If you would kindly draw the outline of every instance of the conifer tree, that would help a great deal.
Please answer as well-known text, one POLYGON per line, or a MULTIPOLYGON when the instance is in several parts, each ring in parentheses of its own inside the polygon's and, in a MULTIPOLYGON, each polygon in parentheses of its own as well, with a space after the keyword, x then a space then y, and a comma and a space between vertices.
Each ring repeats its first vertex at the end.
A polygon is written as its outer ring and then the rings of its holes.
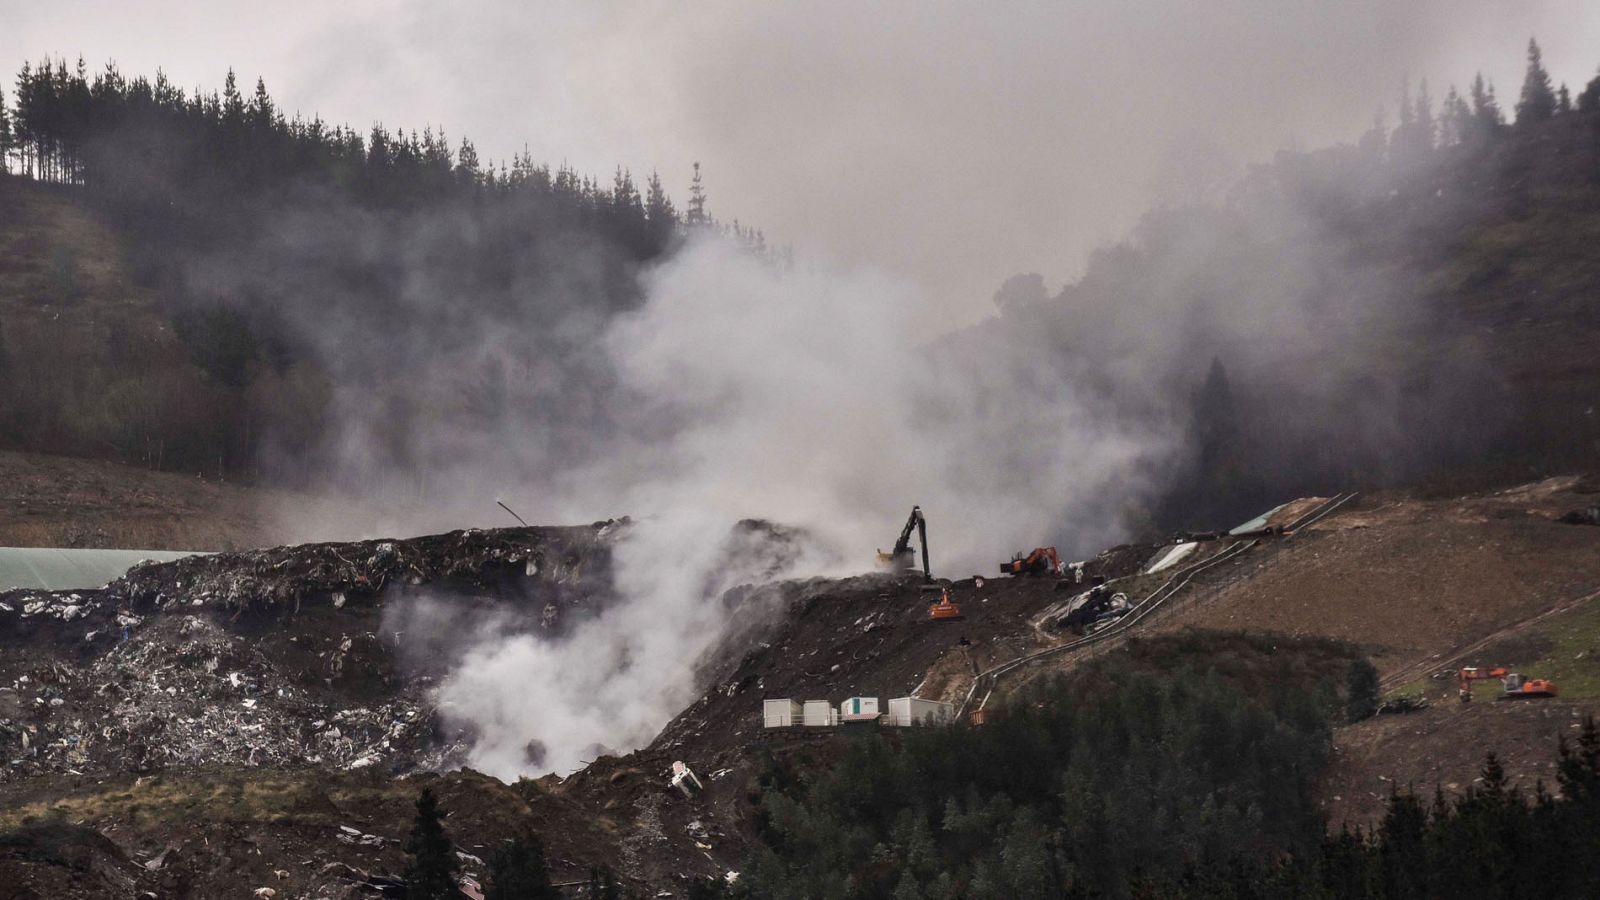
POLYGON ((1577 109, 1581 112, 1600 112, 1600 73, 1589 81, 1579 96, 1577 102, 1577 109))
POLYGON ((405 847, 411 859, 405 871, 409 897, 425 900, 442 900, 456 896, 459 892, 456 881, 457 866, 451 842, 443 826, 442 813, 430 788, 424 788, 416 803, 416 816, 405 847))
POLYGON ((1504 123, 1504 119, 1499 107, 1492 84, 1487 85, 1480 71, 1475 77, 1471 87, 1472 112, 1475 123, 1476 136, 1480 138, 1491 137, 1504 123))
POLYGON ((508 842, 498 849, 490 860, 488 884, 484 892, 485 900, 559 900, 561 893, 551 884, 542 840, 530 832, 508 842))
POLYGON ((693 165, 693 175, 690 191, 690 195, 686 217, 686 224, 692 227, 709 225, 710 221, 706 212, 706 198, 700 164, 697 160, 693 165))
POLYGON ((1347 695, 1346 712, 1349 722, 1356 722, 1370 717, 1376 713, 1379 705, 1380 682, 1377 670, 1369 660, 1359 658, 1350 664, 1347 677, 1347 695))
POLYGON ((1542 54, 1535 40, 1530 38, 1527 53, 1528 64, 1520 98, 1516 106, 1517 124, 1524 124, 1545 120, 1554 115, 1557 103, 1550 76, 1542 64, 1542 54))
POLYGON ((9 174, 10 153, 12 136, 11 127, 4 90, 0 88, 0 177, 9 174))
POLYGON ((468 139, 464 137, 461 142, 457 157, 455 172, 457 178, 463 185, 472 186, 478 184, 482 179, 481 163, 474 144, 468 139))
POLYGON ((1556 112, 1559 114, 1565 114, 1572 111, 1572 100, 1570 92, 1564 81, 1560 86, 1557 92, 1557 97, 1556 112))

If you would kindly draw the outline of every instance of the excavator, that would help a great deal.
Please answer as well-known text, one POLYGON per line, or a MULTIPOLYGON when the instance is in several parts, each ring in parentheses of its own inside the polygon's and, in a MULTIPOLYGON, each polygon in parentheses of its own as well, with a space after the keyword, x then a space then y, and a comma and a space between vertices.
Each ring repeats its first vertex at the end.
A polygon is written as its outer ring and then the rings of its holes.
POLYGON ((1557 687, 1553 682, 1543 679, 1531 679, 1519 674, 1509 672, 1505 667, 1492 667, 1483 669, 1473 666, 1461 668, 1458 673, 1459 693, 1461 702, 1466 703, 1472 701, 1472 685, 1475 680, 1500 679, 1503 687, 1502 699, 1518 699, 1552 697, 1557 695, 1557 687))
POLYGON ((929 610, 929 618, 935 621, 958 620, 964 618, 960 606, 950 599, 948 588, 941 591, 941 599, 937 602, 930 605, 929 610))
POLYGON ((877 564, 882 569, 896 571, 914 571, 916 567, 916 554, 909 543, 914 530, 917 534, 921 550, 922 570, 925 579, 931 580, 926 531, 926 520, 919 506, 914 506, 891 553, 885 553, 880 549, 877 554, 877 564))
POLYGON ((1060 572, 1061 564, 1055 547, 1038 547, 1026 556, 1019 552, 1013 555, 1011 561, 1000 564, 1000 573, 1015 576, 1022 575, 1054 575, 1060 572))

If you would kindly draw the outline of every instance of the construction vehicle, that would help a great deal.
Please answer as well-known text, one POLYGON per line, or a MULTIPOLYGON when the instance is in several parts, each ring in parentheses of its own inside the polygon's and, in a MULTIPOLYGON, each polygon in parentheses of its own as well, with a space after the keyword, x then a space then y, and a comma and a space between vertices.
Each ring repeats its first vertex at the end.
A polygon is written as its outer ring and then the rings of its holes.
POLYGON ((926 532, 926 520, 919 506, 914 506, 892 551, 886 554, 880 549, 876 555, 879 568, 892 571, 914 571, 916 567, 916 554, 912 549, 910 544, 913 531, 917 533, 918 541, 921 549, 922 571, 925 579, 931 579, 926 532))
POLYGON ((1000 573, 1015 576, 1024 575, 1052 575, 1059 574, 1061 570, 1061 563, 1055 547, 1038 547, 1025 556, 1020 552, 1013 555, 1011 561, 1000 564, 1000 573))
POLYGON ((935 621, 958 620, 964 618, 960 606, 951 600, 948 590, 948 589, 941 590, 941 600, 929 606, 929 618, 935 621))
POLYGON ((1557 685, 1545 679, 1531 679, 1517 673, 1509 672, 1505 667, 1492 667, 1481 669, 1474 665, 1458 670, 1459 697, 1462 703, 1472 702, 1472 683, 1477 680, 1496 679, 1501 681, 1503 689, 1500 699, 1521 699, 1553 697, 1557 695, 1557 685))

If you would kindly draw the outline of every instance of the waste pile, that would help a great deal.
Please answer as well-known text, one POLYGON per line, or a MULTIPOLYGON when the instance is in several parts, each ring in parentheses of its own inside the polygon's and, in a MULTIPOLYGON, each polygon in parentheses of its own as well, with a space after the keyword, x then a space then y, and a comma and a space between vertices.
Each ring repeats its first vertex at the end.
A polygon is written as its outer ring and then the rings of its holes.
POLYGON ((624 519, 580 527, 472 530, 412 539, 319 544, 222 554, 140 565, 102 590, 70 592, 15 591, 0 595, 0 648, 0 785, 44 774, 135 774, 211 766, 303 766, 398 773, 460 764, 468 736, 446 732, 432 710, 433 675, 399 664, 402 635, 384 628, 384 604, 422 589, 442 603, 497 603, 521 609, 551 632, 574 612, 595 615, 611 596, 611 546, 627 524, 624 519))

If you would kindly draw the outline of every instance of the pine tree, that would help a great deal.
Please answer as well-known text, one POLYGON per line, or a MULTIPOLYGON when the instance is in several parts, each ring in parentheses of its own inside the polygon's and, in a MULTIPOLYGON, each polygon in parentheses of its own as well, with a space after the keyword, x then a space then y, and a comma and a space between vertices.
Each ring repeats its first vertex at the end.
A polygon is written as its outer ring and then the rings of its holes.
POLYGON ((254 93, 247 108, 248 118, 252 127, 264 132, 279 124, 277 109, 266 89, 263 78, 258 77, 254 93))
POLYGON ((488 884, 484 892, 485 900, 559 900, 561 893, 551 884, 542 842, 537 835, 529 833, 508 842, 495 852, 490 862, 488 884))
POLYGON ((697 160, 693 165, 693 175, 690 192, 690 197, 686 217, 686 224, 692 227, 699 227, 711 224, 706 212, 706 198, 700 164, 697 160))
POLYGON ((1435 147, 1436 125, 1426 78, 1420 82, 1418 95, 1415 106, 1414 126, 1416 150, 1424 152, 1430 151, 1435 147))
POLYGON ((1347 717, 1350 722, 1360 721, 1375 714, 1379 704, 1380 683, 1377 670, 1369 660, 1360 659, 1351 662, 1347 676, 1347 698, 1346 709, 1347 717))
POLYGON ((4 90, 0 88, 0 177, 10 173, 10 153, 12 137, 11 127, 4 90))
POLYGON ((1420 802, 1409 790, 1403 795, 1392 789, 1385 815, 1379 827, 1378 840, 1384 890, 1383 896, 1392 900, 1407 900, 1424 896, 1427 856, 1426 837, 1428 818, 1420 802))
POLYGON ((1557 103, 1550 76, 1542 65, 1542 54, 1535 40, 1530 38, 1527 54, 1528 64, 1520 98, 1516 106, 1517 121, 1519 125, 1548 119, 1554 115, 1557 103))
POLYGON ((1475 77, 1471 87, 1472 113, 1475 124, 1475 138, 1484 139, 1493 136, 1505 122, 1499 107, 1492 84, 1487 85, 1480 71, 1475 77))
POLYGON ((459 891, 456 881, 457 865, 451 842, 443 826, 442 813, 430 788, 425 788, 416 801, 416 817, 405 847, 411 858, 404 875, 408 885, 408 896, 424 900, 444 900, 455 897, 459 891))
POLYGON ((480 161, 475 146, 470 140, 463 138, 457 156, 455 171, 456 177, 463 185, 472 186, 479 184, 482 179, 482 173, 480 161))
POLYGON ((245 112, 245 106, 243 98, 238 89, 236 76, 234 71, 231 67, 226 74, 223 94, 222 113, 224 123, 230 125, 237 125, 243 123, 245 112))
POLYGON ((1600 74, 1598 74, 1588 82, 1577 100, 1577 109, 1581 112, 1600 112, 1600 74))
POLYGON ((1557 92, 1557 103, 1556 110, 1558 114, 1566 114, 1572 112, 1572 98, 1567 85, 1564 81, 1560 86, 1557 92))

